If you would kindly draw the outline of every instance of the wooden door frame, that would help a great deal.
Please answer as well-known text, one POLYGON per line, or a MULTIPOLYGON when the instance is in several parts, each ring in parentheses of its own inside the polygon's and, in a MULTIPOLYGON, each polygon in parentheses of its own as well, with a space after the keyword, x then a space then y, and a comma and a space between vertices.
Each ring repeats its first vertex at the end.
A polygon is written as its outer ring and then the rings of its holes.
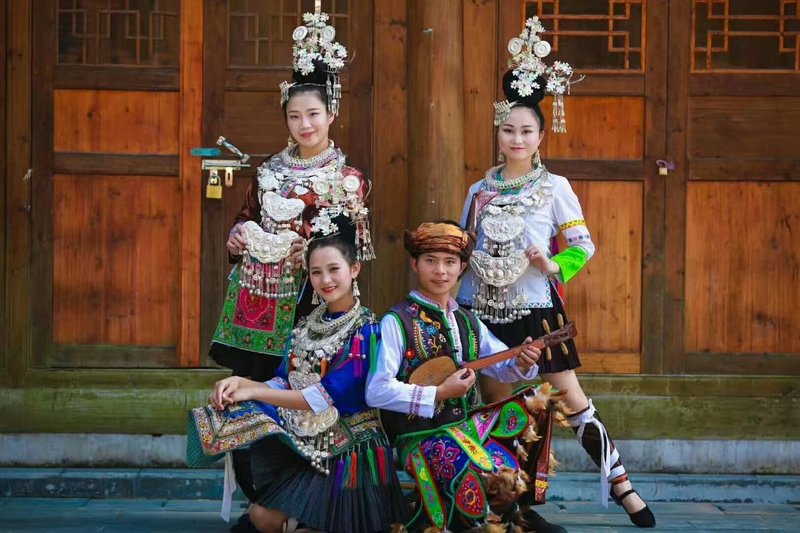
MULTIPOLYGON (((8 78, 7 65, 7 9, 6 0, 0 0, 0 73, 3 73, 3 81, 0 85, 0 130, 3 134, 0 144, 0 161, 3 165, 0 169, 0 194, 4 199, 0 203, 0 236, 2 236, 2 253, 0 253, 0 272, 4 276, 0 284, 0 312, 5 319, 6 301, 6 285, 5 280, 7 251, 5 247, 6 229, 6 215, 5 200, 7 177, 6 140, 8 136, 6 117, 8 106, 8 102, 6 98, 6 82, 8 78)), ((1 320, 0 325, 0 370, 5 369, 7 364, 6 329, 6 320, 1 320)))
POLYGON ((6 6, 7 51, 6 76, 6 102, 14 102, 13 106, 7 106, 5 128, 5 152, 7 156, 5 170, 6 181, 4 191, 6 211, 5 216, 5 265, 4 275, 6 290, 4 305, 6 372, 0 373, 0 383, 16 386, 23 382, 30 357, 30 340, 31 324, 29 304, 30 298, 30 217, 31 179, 23 179, 31 167, 31 108, 32 102, 31 85, 32 63, 31 36, 32 8, 29 2, 9 2, 6 6))

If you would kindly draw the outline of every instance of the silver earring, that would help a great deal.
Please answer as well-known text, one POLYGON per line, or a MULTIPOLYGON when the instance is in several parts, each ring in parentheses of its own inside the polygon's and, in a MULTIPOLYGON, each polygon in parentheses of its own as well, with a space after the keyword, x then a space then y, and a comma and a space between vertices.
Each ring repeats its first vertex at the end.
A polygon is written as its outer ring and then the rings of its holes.
POLYGON ((314 291, 312 292, 312 296, 311 303, 314 305, 319 305, 320 302, 318 294, 314 291))
POLYGON ((357 280, 353 278, 352 289, 352 293, 354 297, 359 297, 360 295, 360 291, 357 280))
POLYGON ((500 152, 497 158, 498 163, 499 162, 503 162, 505 161, 505 157, 503 153, 501 152, 500 152))
POLYGON ((532 165, 535 167, 540 165, 541 163, 540 152, 541 151, 537 150, 532 157, 532 165))

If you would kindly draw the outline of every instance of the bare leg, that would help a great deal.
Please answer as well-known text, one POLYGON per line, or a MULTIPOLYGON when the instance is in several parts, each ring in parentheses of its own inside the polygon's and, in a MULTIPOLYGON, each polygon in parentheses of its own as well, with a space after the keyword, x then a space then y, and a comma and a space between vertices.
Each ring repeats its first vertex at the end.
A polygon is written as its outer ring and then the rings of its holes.
MULTIPOLYGON (((575 413, 585 412, 590 406, 589 401, 582 389, 574 370, 567 370, 559 372, 540 375, 543 381, 547 381, 559 390, 566 391, 565 402, 569 410, 575 413)), ((613 492, 618 496, 633 488, 625 473, 621 461, 617 460, 612 466, 612 471, 621 471, 622 473, 609 480, 613 492)), ((625 498, 622 503, 629 515, 644 508, 646 503, 635 493, 625 498)), ((579 440, 584 448, 597 465, 600 453, 599 446, 594 447, 587 444, 587 439, 579 440)), ((608 437, 609 442, 613 448, 613 441, 608 437)), ((573 429, 577 432, 577 427, 573 425, 573 429)))
POLYGON ((284 524, 288 520, 288 516, 284 513, 279 511, 267 508, 257 504, 252 504, 249 510, 251 523, 262 533, 282 533, 284 524))

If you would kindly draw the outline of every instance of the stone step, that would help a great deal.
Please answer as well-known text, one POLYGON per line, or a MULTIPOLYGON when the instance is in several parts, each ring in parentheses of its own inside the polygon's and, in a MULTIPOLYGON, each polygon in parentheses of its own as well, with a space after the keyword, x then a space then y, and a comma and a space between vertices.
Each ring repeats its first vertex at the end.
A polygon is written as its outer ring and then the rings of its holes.
MULTIPOLYGON (((128 498, 195 500, 221 499, 223 471, 219 469, 90 469, 68 468, 0 468, 0 496, 10 498, 128 498)), ((632 476, 636 488, 645 500, 665 502, 699 502, 777 504, 800 503, 800 476, 761 475, 639 474, 632 476)), ((596 502, 599 498, 599 474, 572 472, 560 472, 551 482, 548 492, 548 501, 555 502, 563 501, 596 502)), ((410 487, 410 479, 403 474, 401 481, 410 487)))

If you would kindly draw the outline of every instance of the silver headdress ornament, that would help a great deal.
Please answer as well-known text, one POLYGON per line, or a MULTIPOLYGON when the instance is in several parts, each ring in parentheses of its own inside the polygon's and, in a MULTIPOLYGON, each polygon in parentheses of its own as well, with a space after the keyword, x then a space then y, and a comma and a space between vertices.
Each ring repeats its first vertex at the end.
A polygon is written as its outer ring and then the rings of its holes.
MULTIPOLYGON (((337 116, 341 97, 341 86, 338 74, 339 70, 344 67, 347 51, 345 47, 339 43, 334 41, 336 34, 335 28, 328 24, 329 15, 318 10, 316 13, 304 13, 303 18, 304 25, 297 27, 291 35, 294 41, 293 50, 293 70, 307 76, 315 71, 315 63, 321 63, 325 65, 325 71, 327 78, 325 86, 328 99, 328 110, 337 116)), ((285 104, 289 97, 289 89, 298 84, 284 81, 280 84, 281 98, 281 105, 285 104)))
MULTIPOLYGON (((526 21, 525 27, 519 37, 512 38, 508 44, 508 50, 511 54, 508 65, 516 79, 511 82, 511 87, 516 90, 520 97, 524 98, 533 94, 534 90, 542 89, 539 78, 545 78, 545 93, 553 96, 553 131, 557 133, 566 133, 566 124, 563 97, 569 90, 573 69, 568 63, 556 61, 549 67, 542 60, 551 52, 551 45, 540 36, 545 30, 538 17, 534 16, 526 21)), ((495 126, 502 124, 508 117, 513 106, 518 102, 505 101, 494 103, 495 111, 495 126)))

